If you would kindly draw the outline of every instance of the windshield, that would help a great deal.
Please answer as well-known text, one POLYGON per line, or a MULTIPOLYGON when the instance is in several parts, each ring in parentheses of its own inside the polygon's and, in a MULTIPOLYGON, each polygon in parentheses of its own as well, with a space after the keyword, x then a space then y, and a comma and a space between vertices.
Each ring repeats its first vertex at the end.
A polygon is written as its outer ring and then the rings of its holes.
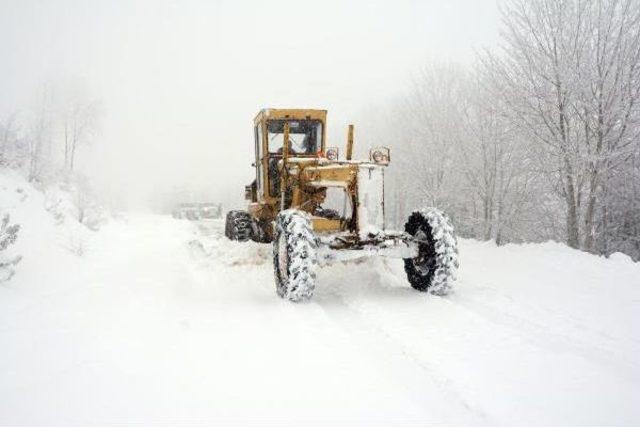
MULTIPOLYGON (((322 122, 315 120, 289 120, 289 154, 314 154, 321 150, 322 143, 322 122)), ((271 120, 267 122, 269 152, 273 154, 282 154, 283 150, 284 128, 285 120, 271 120)))

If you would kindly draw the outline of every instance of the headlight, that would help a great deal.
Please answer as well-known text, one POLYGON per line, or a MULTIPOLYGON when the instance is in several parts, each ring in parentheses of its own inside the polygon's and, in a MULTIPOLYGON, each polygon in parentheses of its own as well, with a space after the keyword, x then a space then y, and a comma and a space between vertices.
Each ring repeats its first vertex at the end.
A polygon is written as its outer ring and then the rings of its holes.
POLYGON ((390 150, 385 147, 379 147, 370 150, 370 160, 376 163, 381 164, 388 164, 390 160, 390 150))
POLYGON ((337 161, 339 152, 337 147, 328 147, 326 151, 326 158, 331 161, 337 161))

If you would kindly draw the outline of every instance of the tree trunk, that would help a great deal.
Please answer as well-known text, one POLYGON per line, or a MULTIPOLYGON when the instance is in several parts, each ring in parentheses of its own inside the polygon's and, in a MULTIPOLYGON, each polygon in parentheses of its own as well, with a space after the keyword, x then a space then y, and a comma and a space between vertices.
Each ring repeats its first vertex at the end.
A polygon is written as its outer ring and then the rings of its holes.
POLYGON ((567 237, 566 235, 567 243, 570 247, 578 249, 580 240, 579 237, 579 226, 578 213, 575 189, 573 178, 573 167, 572 169, 569 159, 565 158, 566 178, 565 187, 565 199, 567 206, 566 229, 567 237))
POLYGON ((590 252, 593 252, 594 242, 594 219, 597 199, 598 175, 597 170, 593 169, 590 175, 590 184, 584 223, 584 236, 583 249, 590 252))
POLYGON ((492 236, 491 235, 492 210, 491 203, 489 197, 486 193, 483 199, 483 234, 484 240, 490 240, 492 236))
POLYGON ((69 171, 73 171, 74 167, 75 151, 76 151, 77 141, 75 134, 71 142, 71 150, 69 164, 69 171))
POLYGON ((69 147, 68 128, 68 124, 69 123, 65 122, 64 129, 64 166, 67 171, 69 167, 69 147))

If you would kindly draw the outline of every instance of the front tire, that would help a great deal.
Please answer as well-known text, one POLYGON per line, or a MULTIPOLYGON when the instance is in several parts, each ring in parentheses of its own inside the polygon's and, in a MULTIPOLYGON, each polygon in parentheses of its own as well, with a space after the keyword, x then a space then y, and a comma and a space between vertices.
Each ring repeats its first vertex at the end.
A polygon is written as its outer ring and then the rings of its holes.
POLYGON ((225 227, 225 236, 231 240, 240 241, 242 242, 247 241, 252 237, 252 219, 249 213, 245 211, 232 210, 227 213, 225 227))
POLYGON ((277 293, 280 297, 295 302, 307 301, 311 298, 315 289, 317 258, 317 239, 313 232, 310 218, 306 213, 293 209, 289 209, 279 213, 276 221, 273 248, 274 273, 277 293))
POLYGON ((414 258, 403 259, 408 280, 413 288, 419 291, 431 293, 437 295, 445 295, 449 293, 459 264, 457 242, 450 219, 441 211, 435 208, 426 208, 412 212, 405 225, 405 231, 418 241, 418 255, 414 258))

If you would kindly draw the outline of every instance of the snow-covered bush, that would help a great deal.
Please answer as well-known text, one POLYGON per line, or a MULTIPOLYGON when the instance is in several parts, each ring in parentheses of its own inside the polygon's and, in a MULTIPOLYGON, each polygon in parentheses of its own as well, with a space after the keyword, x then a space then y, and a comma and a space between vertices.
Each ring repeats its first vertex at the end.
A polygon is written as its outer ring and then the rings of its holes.
POLYGON ((20 228, 20 225, 16 224, 10 224, 10 215, 5 214, 0 225, 0 282, 8 281, 15 273, 15 265, 21 260, 21 256, 5 257, 3 253, 8 247, 16 242, 20 228))
POLYGON ((61 184, 52 185, 45 190, 45 208, 52 214, 59 225, 63 223, 67 220, 76 221, 84 225, 91 230, 96 231, 106 222, 108 216, 104 208, 98 203, 97 198, 90 187, 87 183, 85 178, 78 176, 73 177, 69 177, 61 184))

